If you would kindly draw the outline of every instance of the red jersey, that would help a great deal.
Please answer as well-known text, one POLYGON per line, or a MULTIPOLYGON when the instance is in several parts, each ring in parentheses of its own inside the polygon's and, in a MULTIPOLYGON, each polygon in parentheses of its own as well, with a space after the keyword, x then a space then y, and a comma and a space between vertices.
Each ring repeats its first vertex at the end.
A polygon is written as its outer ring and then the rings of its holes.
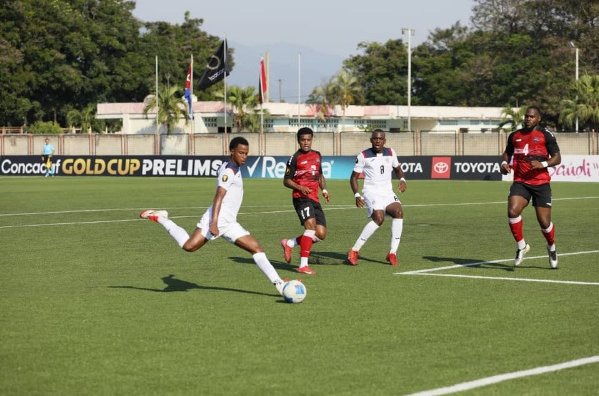
POLYGON ((313 201, 319 202, 319 181, 322 174, 321 160, 321 156, 320 152, 313 150, 306 152, 299 150, 288 160, 284 178, 291 179, 299 185, 309 187, 312 192, 308 195, 303 194, 299 191, 294 189, 292 193, 292 198, 308 198, 313 201))
POLYGON ((521 129, 511 133, 508 138, 506 149, 505 151, 511 159, 511 166, 514 172, 514 182, 519 182, 531 185, 540 185, 549 183, 551 179, 547 169, 532 169, 531 164, 531 160, 545 161, 554 156, 560 151, 554 135, 544 127, 536 127, 531 131, 521 129))

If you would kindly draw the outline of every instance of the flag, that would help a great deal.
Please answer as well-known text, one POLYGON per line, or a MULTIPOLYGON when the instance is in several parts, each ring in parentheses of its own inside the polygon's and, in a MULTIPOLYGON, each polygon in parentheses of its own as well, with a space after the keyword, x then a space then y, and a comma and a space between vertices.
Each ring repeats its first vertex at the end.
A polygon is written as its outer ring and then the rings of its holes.
POLYGON ((188 114, 190 119, 194 119, 192 101, 191 80, 192 71, 191 67, 191 63, 188 67, 188 70, 186 78, 184 96, 188 104, 188 114))
POLYGON ((260 61, 259 80, 259 96, 260 104, 264 103, 266 97, 267 87, 267 82, 265 66, 264 62, 264 58, 262 57, 260 61))
POLYGON ((224 78, 225 74, 229 75, 230 71, 228 67, 226 58, 227 44, 225 39, 223 41, 215 53, 209 58, 204 72, 199 81, 199 89, 206 89, 224 78))

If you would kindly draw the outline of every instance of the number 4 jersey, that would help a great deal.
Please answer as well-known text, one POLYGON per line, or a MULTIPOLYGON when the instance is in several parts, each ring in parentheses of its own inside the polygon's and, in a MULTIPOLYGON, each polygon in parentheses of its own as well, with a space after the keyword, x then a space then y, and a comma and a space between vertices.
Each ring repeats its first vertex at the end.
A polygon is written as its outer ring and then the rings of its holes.
POLYGON ((523 129, 513 132, 509 135, 506 149, 506 153, 511 157, 511 164, 514 174, 514 182, 519 182, 531 185, 539 185, 549 183, 551 179, 547 169, 532 169, 531 160, 545 161, 559 152, 559 148, 555 136, 549 131, 543 127, 539 129, 536 128, 530 131, 523 129))

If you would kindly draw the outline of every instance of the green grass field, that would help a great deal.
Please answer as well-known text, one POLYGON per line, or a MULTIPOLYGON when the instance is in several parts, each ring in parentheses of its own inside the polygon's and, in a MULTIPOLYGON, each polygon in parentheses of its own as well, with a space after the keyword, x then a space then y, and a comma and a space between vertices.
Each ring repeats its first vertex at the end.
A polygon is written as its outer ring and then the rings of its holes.
MULTIPOLYGON (((245 200, 238 220, 261 241, 269 258, 282 277, 303 279, 309 293, 303 304, 285 304, 254 264, 250 255, 223 240, 213 241, 196 253, 184 253, 159 225, 136 218, 140 209, 167 208, 174 220, 190 231, 213 197, 214 180, 185 178, 166 179, 82 177, 62 178, 0 177, 0 395, 178 395, 399 395, 425 391, 506 374, 599 356, 599 184, 553 183, 555 220, 561 268, 550 271, 543 239, 531 208, 525 209, 525 236, 533 248, 520 268, 511 268, 515 246, 506 221, 507 182, 408 181, 408 191, 401 196, 406 216, 397 269, 384 262, 390 239, 389 221, 363 247, 359 266, 344 265, 344 257, 367 220, 365 211, 355 208, 348 181, 328 181, 332 202, 325 207, 329 228, 329 238, 314 246, 312 261, 318 274, 312 277, 296 274, 297 250, 292 265, 285 264, 278 240, 299 234, 302 229, 292 208, 289 192, 279 180, 245 180, 245 200)), ((470 390, 464 394, 596 395, 599 389, 599 363, 592 363, 537 375, 529 375, 470 390)))

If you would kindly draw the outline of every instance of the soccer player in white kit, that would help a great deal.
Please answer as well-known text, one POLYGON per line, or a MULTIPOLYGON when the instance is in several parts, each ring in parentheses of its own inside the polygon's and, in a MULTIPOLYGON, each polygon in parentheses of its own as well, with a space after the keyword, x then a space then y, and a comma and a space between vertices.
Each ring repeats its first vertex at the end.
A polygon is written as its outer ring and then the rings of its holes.
POLYGON ((378 129, 372 132, 370 140, 372 147, 363 151, 357 155, 356 162, 350 180, 350 185, 356 200, 356 206, 361 208, 367 206, 368 214, 371 219, 365 226, 352 248, 349 250, 347 260, 352 265, 358 265, 359 250, 374 233, 384 222, 385 215, 392 217, 390 249, 385 259, 393 266, 398 266, 397 253, 403 228, 403 209, 401 203, 394 192, 392 182, 392 171, 399 179, 399 189, 402 193, 408 188, 395 151, 391 148, 385 147, 386 139, 385 134, 382 130, 378 129), (362 194, 359 193, 358 179, 363 172, 364 180, 362 194))
POLYGON ((253 259, 258 267, 275 286, 280 294, 285 283, 269 261, 257 239, 254 237, 237 222, 237 217, 243 198, 243 181, 239 167, 245 164, 249 150, 249 143, 245 138, 236 137, 229 143, 230 161, 224 162, 218 172, 216 192, 212 204, 202 216, 191 236, 181 227, 168 218, 168 212, 164 210, 155 210, 149 209, 140 213, 140 217, 161 224, 184 251, 193 252, 199 249, 209 241, 221 237, 252 254, 253 259))

